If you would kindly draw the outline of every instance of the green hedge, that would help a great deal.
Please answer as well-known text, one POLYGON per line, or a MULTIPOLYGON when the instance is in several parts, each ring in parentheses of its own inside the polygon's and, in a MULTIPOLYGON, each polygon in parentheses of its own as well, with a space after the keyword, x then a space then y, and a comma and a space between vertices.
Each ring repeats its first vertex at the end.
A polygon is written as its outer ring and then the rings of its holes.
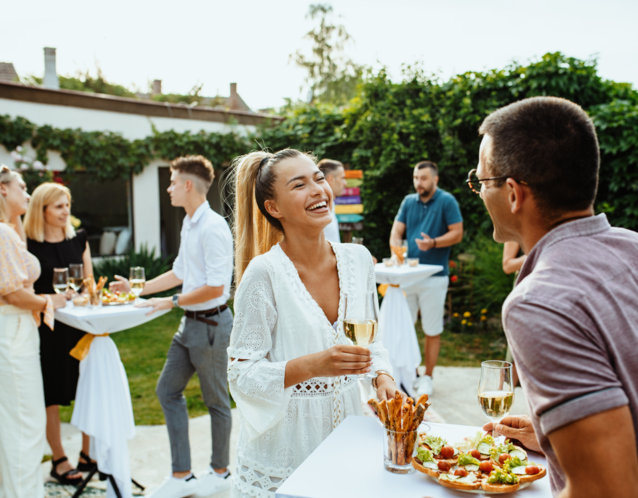
POLYGON ((258 147, 257 143, 274 150, 291 147, 312 151, 320 158, 331 157, 365 171, 362 193, 365 207, 365 227, 363 235, 370 250, 379 256, 387 254, 387 242, 392 222, 402 198, 412 191, 412 166, 421 159, 431 159, 440 165, 440 186, 457 197, 463 213, 468 243, 479 234, 490 235, 491 223, 480 199, 469 191, 464 182, 468 171, 477 164, 480 140, 477 131, 482 120, 497 108, 527 97, 545 95, 564 97, 581 105, 595 120, 601 148, 602 162, 597 210, 608 214, 612 224, 638 230, 638 92, 629 85, 603 80, 597 73, 595 61, 584 61, 554 53, 526 66, 513 64, 503 69, 484 72, 467 72, 444 82, 407 67, 402 82, 393 83, 384 71, 370 77, 361 85, 358 95, 345 107, 302 105, 289 110, 284 122, 274 127, 263 126, 253 137, 243 137, 238 134, 157 132, 143 140, 130 141, 115 133, 56 129, 49 126, 38 127, 24 119, 0 116, 0 143, 10 150, 31 139, 40 160, 45 162, 47 150, 59 151, 71 170, 87 170, 99 180, 122 177, 141 171, 154 157, 169 159, 179 155, 199 153, 209 157, 216 166, 224 164, 236 156, 258 147))
POLYGON ((465 221, 466 242, 471 242, 479 233, 491 235, 491 222, 479 197, 471 193, 464 183, 469 170, 477 165, 480 140, 477 132, 479 125, 487 115, 500 107, 527 97, 545 95, 564 97, 581 105, 595 120, 600 141, 602 160, 597 210, 608 214, 613 224, 637 230, 638 223, 638 93, 628 85, 602 80, 597 74, 595 62, 577 60, 557 53, 546 55, 539 61, 526 66, 512 65, 502 70, 464 73, 444 82, 430 78, 418 71, 406 70, 403 81, 394 84, 383 71, 363 84, 357 97, 345 109, 301 108, 294 110, 283 124, 263 132, 260 137, 264 144, 274 149, 288 146, 314 150, 320 157, 333 157, 365 171, 362 195, 365 206, 365 227, 363 235, 373 254, 386 255, 390 228, 399 205, 405 195, 412 192, 412 167, 418 160, 431 159, 440 165, 440 186, 458 198, 465 221))

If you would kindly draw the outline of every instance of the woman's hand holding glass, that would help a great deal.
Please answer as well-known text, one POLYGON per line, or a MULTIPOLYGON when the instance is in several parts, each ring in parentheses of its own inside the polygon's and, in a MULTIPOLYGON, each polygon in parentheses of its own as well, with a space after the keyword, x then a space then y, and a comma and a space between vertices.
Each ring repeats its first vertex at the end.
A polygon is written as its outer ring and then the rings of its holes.
POLYGON ((347 375, 356 375, 370 373, 372 362, 371 354, 368 348, 358 346, 342 345, 337 345, 315 354, 309 355, 309 365, 311 372, 311 377, 333 377, 347 375))

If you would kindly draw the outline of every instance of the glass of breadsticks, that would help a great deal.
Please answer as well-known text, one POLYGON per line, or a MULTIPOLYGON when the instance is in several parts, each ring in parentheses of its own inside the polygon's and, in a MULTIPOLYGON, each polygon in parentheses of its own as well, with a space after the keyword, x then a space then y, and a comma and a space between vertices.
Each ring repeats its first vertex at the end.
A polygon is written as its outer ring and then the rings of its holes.
POLYGON ((428 395, 421 396, 416 403, 409 397, 404 401, 400 392, 396 390, 394 398, 380 402, 372 399, 368 402, 375 410, 385 428, 384 443, 384 463, 385 469, 393 473, 406 474, 414 472, 414 468, 411 464, 412 459, 416 452, 418 429, 423 420, 426 411, 429 406, 428 395))
POLYGON ((107 281, 107 277, 100 277, 97 283, 95 282, 94 278, 91 274, 89 277, 84 279, 83 284, 84 282, 85 289, 89 297, 89 306, 102 306, 102 290, 107 281))

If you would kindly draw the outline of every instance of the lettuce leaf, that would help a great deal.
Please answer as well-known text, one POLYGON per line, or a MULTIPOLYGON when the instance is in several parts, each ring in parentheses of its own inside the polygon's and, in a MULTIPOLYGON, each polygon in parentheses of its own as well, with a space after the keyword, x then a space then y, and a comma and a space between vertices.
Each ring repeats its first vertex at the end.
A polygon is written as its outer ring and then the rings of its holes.
POLYGON ((460 466, 471 465, 480 465, 481 462, 477 459, 468 454, 463 453, 459 455, 458 465, 460 466))
POLYGON ((445 439, 431 435, 429 435, 425 438, 424 443, 430 447, 435 455, 440 453, 441 448, 447 444, 447 442, 445 439))
POLYGON ((501 468, 497 468, 491 472, 487 480, 489 484, 515 484, 519 482, 519 480, 517 476, 501 468))
POLYGON ((509 440, 505 440, 505 444, 497 446, 492 447, 490 451, 490 455, 494 460, 498 460, 498 458, 501 454, 505 453, 509 454, 511 450, 515 449, 515 447, 509 440))
POLYGON ((518 457, 513 457, 509 459, 504 463, 503 467, 506 471, 507 472, 511 472, 511 469, 513 469, 516 467, 529 465, 529 461, 522 460, 518 457))
POLYGON ((436 463, 433 457, 433 455, 432 451, 422 447, 418 447, 420 448, 417 448, 417 457, 420 461, 424 463, 427 462, 432 462, 436 463))

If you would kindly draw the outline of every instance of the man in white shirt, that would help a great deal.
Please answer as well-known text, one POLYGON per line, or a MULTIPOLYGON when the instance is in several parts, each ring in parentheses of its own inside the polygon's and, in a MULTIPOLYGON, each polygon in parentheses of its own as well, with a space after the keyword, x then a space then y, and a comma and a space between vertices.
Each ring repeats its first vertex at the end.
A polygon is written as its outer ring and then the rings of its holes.
MULTIPOLYGON (((343 164, 338 161, 330 159, 322 159, 317 165, 324 175, 333 192, 334 198, 341 196, 346 185, 345 174, 345 170, 343 164)), ((324 230, 326 239, 332 242, 341 242, 340 238, 339 225, 337 217, 335 213, 335 207, 333 203, 332 210, 332 222, 324 230)))
MULTIPOLYGON (((231 488, 228 469, 231 422, 230 402, 227 387, 227 351, 234 317, 225 302, 229 299, 233 267, 233 246, 232 235, 227 222, 210 208, 206 195, 214 179, 214 171, 211 163, 202 156, 179 157, 171 163, 171 183, 168 190, 173 206, 185 208, 187 214, 183 223, 179 253, 172 270, 146 283, 142 295, 154 294, 182 285, 182 293, 166 298, 152 298, 140 305, 151 307, 153 312, 178 306, 184 308, 185 314, 171 344, 156 390, 163 410, 170 439, 172 462, 172 475, 152 494, 152 498, 182 498, 191 495, 205 497, 231 488), (203 396, 211 417, 213 447, 210 467, 205 476, 196 479, 191 470, 190 449, 188 435, 188 413, 183 392, 194 373, 198 375, 203 396)), ((129 290, 129 281, 117 275, 118 282, 111 283, 111 288, 122 291, 129 290)))

